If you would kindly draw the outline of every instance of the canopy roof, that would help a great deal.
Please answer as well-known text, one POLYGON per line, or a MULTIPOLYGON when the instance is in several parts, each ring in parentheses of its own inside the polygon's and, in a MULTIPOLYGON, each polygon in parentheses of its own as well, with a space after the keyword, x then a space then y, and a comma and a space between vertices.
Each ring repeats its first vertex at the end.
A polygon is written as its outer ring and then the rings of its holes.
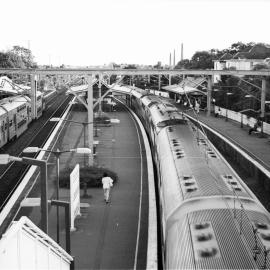
POLYGON ((193 93, 191 94, 201 94, 205 95, 208 94, 204 91, 197 88, 199 87, 203 88, 202 84, 205 82, 206 82, 206 78, 202 77, 195 78, 193 77, 188 77, 186 78, 178 84, 162 87, 162 89, 176 93, 180 94, 181 95, 193 93))

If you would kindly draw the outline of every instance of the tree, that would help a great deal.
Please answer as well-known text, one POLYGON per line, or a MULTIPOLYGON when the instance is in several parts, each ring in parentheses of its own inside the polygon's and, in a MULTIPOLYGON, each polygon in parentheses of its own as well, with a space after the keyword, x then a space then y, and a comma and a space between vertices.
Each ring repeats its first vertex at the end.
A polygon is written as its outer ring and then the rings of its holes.
POLYGON ((213 57, 209 52, 205 51, 197 51, 193 56, 191 60, 191 68, 194 69, 212 69, 213 67, 213 57))
POLYGON ((0 67, 3 68, 10 68, 11 66, 9 60, 9 58, 7 54, 3 52, 0 52, 0 67))
POLYGON ((30 49, 25 48, 21 46, 15 45, 17 46, 13 46, 12 50, 10 52, 21 58, 21 59, 23 63, 26 68, 33 68, 37 67, 37 65, 34 61, 34 58, 30 49))
POLYGON ((7 54, 9 66, 12 68, 26 68, 26 66, 22 58, 18 55, 12 52, 13 51, 8 51, 7 54))
POLYGON ((191 67, 191 63, 189 59, 184 59, 180 61, 179 61, 175 67, 175 69, 190 69, 191 67))

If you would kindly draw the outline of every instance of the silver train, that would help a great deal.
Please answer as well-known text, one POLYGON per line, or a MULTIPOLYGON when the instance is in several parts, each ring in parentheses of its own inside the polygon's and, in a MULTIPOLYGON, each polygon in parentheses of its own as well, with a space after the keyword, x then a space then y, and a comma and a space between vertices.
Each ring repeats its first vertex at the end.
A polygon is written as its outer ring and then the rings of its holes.
MULTIPOLYGON (((32 121, 31 106, 31 102, 30 98, 26 96, 20 95, 21 96, 16 96, 5 98, 0 101, 0 147, 3 147, 7 142, 15 139, 21 135, 28 127, 28 126, 32 121)), ((37 118, 41 117, 43 111, 47 108, 47 104, 57 95, 57 91, 53 90, 44 95, 40 92, 37 92, 37 103, 36 101, 37 109, 37 118)))
POLYGON ((130 103, 132 107, 140 117, 147 131, 151 141, 153 154, 157 169, 159 197, 159 206, 162 228, 161 237, 163 268, 168 269, 247 269, 270 268, 270 262, 268 254, 270 250, 270 215, 256 197, 205 136, 197 127, 187 120, 183 114, 173 105, 167 99, 149 94, 145 91, 137 88, 124 86, 117 86, 115 91, 126 92, 130 97, 130 103))

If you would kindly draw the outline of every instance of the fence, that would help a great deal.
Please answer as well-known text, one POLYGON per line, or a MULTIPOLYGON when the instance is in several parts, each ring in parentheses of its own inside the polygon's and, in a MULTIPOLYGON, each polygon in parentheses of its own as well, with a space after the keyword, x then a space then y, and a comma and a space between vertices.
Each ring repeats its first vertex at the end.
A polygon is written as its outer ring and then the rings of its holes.
MULTIPOLYGON (((243 125, 253 127, 257 121, 258 120, 252 117, 249 117, 246 115, 239 112, 231 111, 233 110, 228 110, 224 108, 218 107, 220 106, 215 106, 214 108, 214 112, 217 113, 219 112, 219 115, 226 117, 227 114, 227 118, 243 124, 243 125)), ((262 122, 263 128, 263 132, 266 134, 270 135, 270 124, 266 123, 267 122, 262 122)))

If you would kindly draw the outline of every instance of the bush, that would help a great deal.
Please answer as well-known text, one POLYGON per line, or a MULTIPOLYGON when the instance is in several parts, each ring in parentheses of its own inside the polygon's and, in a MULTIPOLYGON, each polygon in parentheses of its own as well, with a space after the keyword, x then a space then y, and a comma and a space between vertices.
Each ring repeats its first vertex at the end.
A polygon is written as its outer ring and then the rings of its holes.
MULTIPOLYGON (((116 173, 106 168, 94 166, 89 166, 85 167, 80 167, 80 188, 83 188, 85 182, 87 185, 87 187, 101 187, 102 185, 101 181, 104 172, 107 172, 108 176, 109 176, 113 179, 114 183, 116 183, 118 179, 118 177, 116 173)), ((69 167, 64 169, 60 172, 60 176, 59 185, 61 187, 69 188, 70 178, 70 174, 74 168, 69 168, 69 167)))

